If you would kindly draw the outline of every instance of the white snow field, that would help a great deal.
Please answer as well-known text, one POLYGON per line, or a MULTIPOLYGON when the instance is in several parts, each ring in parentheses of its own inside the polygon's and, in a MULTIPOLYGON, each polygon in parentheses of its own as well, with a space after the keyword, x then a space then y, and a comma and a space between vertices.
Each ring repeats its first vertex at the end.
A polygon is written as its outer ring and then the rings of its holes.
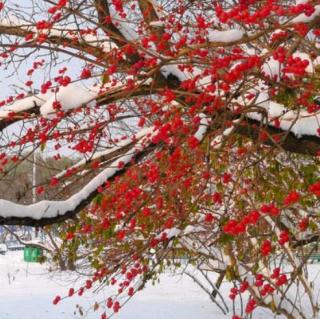
MULTIPOLYGON (((64 300, 55 306, 51 303, 56 295, 67 296, 68 289, 73 286, 74 274, 66 273, 52 275, 47 270, 47 266, 34 263, 24 263, 23 258, 23 251, 9 252, 5 255, 0 255, 0 319, 68 319, 77 318, 100 319, 100 311, 86 313, 80 317, 79 312, 75 313, 77 303, 86 310, 96 302, 108 297, 107 288, 98 295, 85 293, 82 297, 75 296, 64 300)), ((210 300, 207 294, 194 284, 192 280, 187 275, 173 277, 169 274, 163 274, 160 278, 160 283, 154 286, 150 284, 141 292, 140 292, 121 309, 119 313, 112 317, 116 319, 219 319, 232 317, 232 312, 225 316, 210 300)), ((280 316, 275 316, 263 309, 255 309, 253 318, 260 319, 283 318, 280 316)), ((309 265, 313 277, 320 271, 320 264, 309 265)), ((226 283, 223 290, 227 297, 230 285, 226 283)), ((232 303, 226 298, 227 305, 232 311, 232 303)))

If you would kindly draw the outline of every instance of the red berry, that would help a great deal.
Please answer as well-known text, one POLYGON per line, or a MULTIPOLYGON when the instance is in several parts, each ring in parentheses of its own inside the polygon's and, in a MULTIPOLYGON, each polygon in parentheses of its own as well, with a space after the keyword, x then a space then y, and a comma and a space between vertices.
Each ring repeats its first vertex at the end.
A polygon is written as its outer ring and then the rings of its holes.
POLYGON ((210 213, 207 213, 205 216, 205 220, 204 218, 205 222, 211 223, 209 222, 212 222, 214 220, 214 216, 210 213))
POLYGON ((262 244, 260 250, 262 255, 264 256, 268 256, 270 253, 272 249, 271 242, 268 240, 264 240, 262 244))
POLYGON ((82 79, 86 79, 91 77, 91 70, 87 68, 86 68, 84 69, 83 69, 81 74, 80 77, 82 79))
POLYGON ((68 294, 69 298, 70 297, 74 295, 74 288, 70 288, 68 294))
POLYGON ((299 201, 300 197, 299 193, 296 191, 291 191, 284 200, 284 205, 290 205, 295 203, 299 201))
POLYGON ((56 305, 61 301, 61 297, 60 296, 56 296, 54 300, 53 299, 53 304, 56 305))

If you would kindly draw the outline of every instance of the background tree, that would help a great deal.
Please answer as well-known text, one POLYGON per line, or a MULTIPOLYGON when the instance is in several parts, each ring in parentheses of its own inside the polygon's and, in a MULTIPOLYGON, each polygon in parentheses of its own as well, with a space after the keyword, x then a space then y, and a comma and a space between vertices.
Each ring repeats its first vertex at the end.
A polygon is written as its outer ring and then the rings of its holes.
MULTIPOLYGON (((47 0, 25 3, 9 0, 0 5, 1 64, 4 74, 13 74, 12 93, 1 101, 1 169, 5 178, 39 148, 58 162, 62 156, 82 156, 81 161, 58 173, 52 174, 49 184, 37 185, 37 193, 48 198, 31 205, 23 205, 4 199, 0 200, 0 223, 8 225, 46 226, 62 222, 61 231, 65 247, 76 263, 78 250, 83 252, 94 273, 77 292, 81 294, 87 289, 108 284, 119 285, 118 293, 102 305, 102 318, 106 317, 105 306, 116 313, 120 307, 121 296, 130 297, 176 256, 184 256, 190 264, 194 264, 211 286, 208 292, 215 303, 220 295, 218 291, 224 277, 235 284, 229 297, 238 303, 243 294, 248 297, 241 314, 234 314, 234 318, 249 317, 257 305, 290 318, 309 318, 318 316, 319 306, 311 280, 306 274, 306 261, 319 240, 318 210, 320 193, 319 166, 320 133, 319 100, 319 62, 320 7, 317 1, 197 1, 113 0, 55 1, 47 0), (207 272, 218 272, 218 280, 214 286, 207 272), (24 85, 15 82, 17 73, 24 85)), ((228 311, 222 297, 221 311, 228 311)), ((54 303, 61 301, 58 295, 54 303)))

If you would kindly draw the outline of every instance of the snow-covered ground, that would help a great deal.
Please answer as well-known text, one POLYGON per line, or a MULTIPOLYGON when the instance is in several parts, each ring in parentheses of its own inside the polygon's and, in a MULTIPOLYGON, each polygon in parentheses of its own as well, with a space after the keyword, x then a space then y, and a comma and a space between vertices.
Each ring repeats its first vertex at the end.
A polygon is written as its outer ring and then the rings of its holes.
MULTIPOLYGON (((78 296, 63 300, 60 304, 53 306, 52 301, 56 295, 66 295, 72 284, 72 276, 64 273, 60 278, 57 274, 52 277, 47 271, 46 267, 35 263, 26 263, 22 261, 23 252, 9 252, 4 256, 0 256, 0 319, 60 319, 79 318, 72 313, 76 310, 76 304, 80 304, 85 309, 94 304, 94 300, 100 301, 102 296, 97 296, 85 294, 81 297, 78 296)), ((173 278, 168 275, 162 277, 161 283, 156 286, 149 286, 128 303, 115 318, 122 319, 155 319, 174 318, 178 319, 215 318, 215 308, 204 293, 195 286, 189 278, 173 278)), ((99 318, 98 313, 91 313, 85 318, 99 318)))
MULTIPOLYGON (((74 278, 72 274, 57 274, 53 276, 47 271, 47 267, 39 264, 22 262, 23 252, 9 252, 4 256, 0 256, 0 319, 43 319, 100 318, 99 311, 95 313, 91 312, 83 317, 75 313, 77 303, 86 309, 93 305, 95 300, 99 301, 104 297, 108 297, 108 291, 101 292, 100 295, 85 294, 81 297, 68 298, 56 306, 51 303, 56 295, 64 296, 72 285, 74 278)), ((225 315, 210 301, 208 296, 186 276, 179 276, 173 277, 169 274, 165 274, 160 277, 160 283, 154 286, 150 284, 141 292, 136 295, 113 319, 123 319, 216 319, 231 318, 232 314, 225 315)), ((254 318, 259 319, 279 318, 262 309, 257 309, 254 313, 254 318)), ((320 270, 320 264, 310 265, 313 275, 320 270)), ((226 295, 230 287, 227 283, 224 288, 226 295)), ((226 301, 232 310, 232 305, 228 299, 226 301)))

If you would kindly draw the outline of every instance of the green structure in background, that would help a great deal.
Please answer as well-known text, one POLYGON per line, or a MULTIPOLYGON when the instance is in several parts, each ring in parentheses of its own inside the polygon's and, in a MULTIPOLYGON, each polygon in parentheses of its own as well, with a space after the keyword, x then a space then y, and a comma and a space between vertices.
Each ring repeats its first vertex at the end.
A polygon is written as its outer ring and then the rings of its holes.
POLYGON ((40 248, 31 246, 25 246, 24 251, 24 261, 29 262, 39 262, 39 259, 42 255, 42 251, 40 248))

